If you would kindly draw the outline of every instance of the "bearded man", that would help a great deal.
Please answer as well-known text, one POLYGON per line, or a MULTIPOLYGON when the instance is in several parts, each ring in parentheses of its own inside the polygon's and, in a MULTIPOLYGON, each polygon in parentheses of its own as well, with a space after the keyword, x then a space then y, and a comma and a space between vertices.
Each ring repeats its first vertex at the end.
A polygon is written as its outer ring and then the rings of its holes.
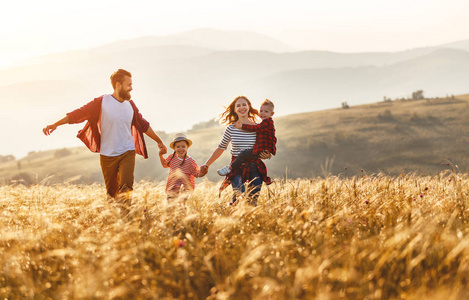
POLYGON ((107 193, 110 197, 114 198, 133 189, 135 161, 135 155, 138 154, 147 159, 148 155, 143 134, 144 133, 158 144, 159 149, 166 153, 167 149, 160 138, 150 126, 149 122, 144 119, 131 98, 132 84, 132 78, 131 73, 120 68, 110 76, 111 82, 114 92, 96 98, 82 107, 66 114, 66 116, 53 124, 47 126, 43 129, 44 135, 49 135, 61 125, 87 122, 83 129, 79 131, 77 135, 92 152, 100 153, 100 162, 107 193))

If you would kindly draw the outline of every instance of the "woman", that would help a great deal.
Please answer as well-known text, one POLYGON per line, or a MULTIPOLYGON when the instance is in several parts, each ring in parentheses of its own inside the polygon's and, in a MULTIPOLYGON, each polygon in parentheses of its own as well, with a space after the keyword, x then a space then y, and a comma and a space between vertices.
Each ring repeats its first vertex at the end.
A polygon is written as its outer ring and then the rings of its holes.
MULTIPOLYGON (((228 125, 222 139, 219 145, 201 168, 201 176, 205 175, 208 171, 209 166, 218 159, 227 148, 230 141, 232 144, 231 152, 233 161, 239 153, 254 146, 256 139, 256 133, 244 131, 235 128, 233 124, 239 120, 244 124, 255 125, 255 117, 259 115, 257 110, 253 108, 250 101, 244 96, 237 96, 220 116, 220 123, 228 125)), ((248 189, 252 204, 257 206, 257 199, 262 186, 262 182, 271 183, 271 179, 267 177, 267 173, 265 165, 260 159, 247 162, 241 166, 240 170, 235 170, 227 175, 220 189, 220 191, 231 183, 234 191, 232 203, 236 202, 236 196, 245 192, 244 182, 250 182, 248 189)), ((272 154, 261 154, 262 159, 270 158, 272 154)))

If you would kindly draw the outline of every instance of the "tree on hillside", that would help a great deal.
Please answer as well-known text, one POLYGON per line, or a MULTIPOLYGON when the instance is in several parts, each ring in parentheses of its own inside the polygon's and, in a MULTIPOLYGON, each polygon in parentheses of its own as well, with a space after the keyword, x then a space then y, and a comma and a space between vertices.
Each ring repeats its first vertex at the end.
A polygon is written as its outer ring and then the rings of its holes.
POLYGON ((385 95, 383 98, 383 102, 392 102, 392 99, 391 98, 387 98, 385 95))
POLYGON ((391 111, 387 109, 381 114, 380 112, 378 115, 378 120, 382 122, 388 122, 393 121, 395 120, 393 115, 392 115, 391 111))
POLYGON ((347 102, 345 100, 343 103, 342 101, 342 105, 341 103, 343 109, 349 109, 350 108, 347 102))
POLYGON ((67 156, 72 154, 72 153, 69 149, 65 148, 57 150, 56 150, 54 154, 55 158, 59 158, 67 156))
POLYGON ((208 121, 198 123, 193 125, 191 129, 191 130, 195 130, 209 128, 213 127, 220 126, 219 122, 217 122, 215 118, 212 119, 208 121))
POLYGON ((412 99, 415 100, 419 100, 424 99, 423 90, 419 90, 412 93, 412 99))
POLYGON ((15 160, 15 157, 13 155, 9 155, 3 156, 0 155, 0 163, 8 162, 11 161, 15 160))

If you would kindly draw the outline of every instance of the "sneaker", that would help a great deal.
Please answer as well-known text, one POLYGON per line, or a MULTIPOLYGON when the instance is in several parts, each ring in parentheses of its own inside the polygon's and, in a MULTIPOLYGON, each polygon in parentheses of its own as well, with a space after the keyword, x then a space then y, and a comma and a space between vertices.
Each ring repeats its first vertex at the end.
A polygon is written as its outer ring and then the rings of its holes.
POLYGON ((229 172, 230 174, 231 170, 229 166, 228 165, 226 166, 221 169, 217 170, 217 173, 221 176, 226 176, 229 172))

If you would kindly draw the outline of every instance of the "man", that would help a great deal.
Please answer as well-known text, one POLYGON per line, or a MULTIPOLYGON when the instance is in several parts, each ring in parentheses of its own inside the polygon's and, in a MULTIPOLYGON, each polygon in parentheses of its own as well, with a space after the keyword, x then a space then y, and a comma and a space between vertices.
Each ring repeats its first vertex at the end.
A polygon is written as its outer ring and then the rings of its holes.
POLYGON ((148 122, 144 119, 131 99, 132 83, 131 73, 121 68, 111 75, 110 79, 114 92, 110 95, 104 95, 93 100, 84 106, 69 113, 65 117, 51 125, 46 126, 43 130, 45 135, 50 135, 59 125, 80 123, 86 120, 87 122, 83 129, 79 131, 77 137, 81 139, 91 151, 100 153, 100 162, 107 192, 110 197, 116 198, 120 194, 133 190, 135 155, 139 154, 146 158, 148 157, 143 132, 156 142, 159 148, 166 153, 167 149, 158 135, 153 131, 148 122))

